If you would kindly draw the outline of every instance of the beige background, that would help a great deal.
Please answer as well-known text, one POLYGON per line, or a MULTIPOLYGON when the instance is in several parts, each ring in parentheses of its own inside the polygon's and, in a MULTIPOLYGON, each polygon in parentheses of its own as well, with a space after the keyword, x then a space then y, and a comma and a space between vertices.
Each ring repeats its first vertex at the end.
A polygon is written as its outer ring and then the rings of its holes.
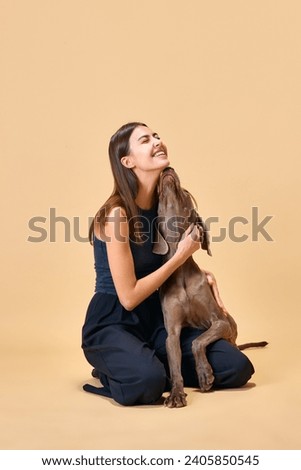
POLYGON ((1 70, 1 240, 1 449, 300 449, 300 252, 300 147, 301 73, 300 2, 272 0, 182 1, 26 0, 0 0, 1 70), (64 225, 58 222, 55 243, 49 240, 49 209, 55 207, 57 215, 67 217, 73 226, 74 218, 80 217, 80 235, 86 236, 88 221, 111 191, 112 183, 107 154, 108 139, 119 126, 130 120, 142 120, 159 133, 168 146, 172 164, 181 176, 183 185, 195 195, 203 217, 216 216, 221 220, 212 229, 214 235, 236 215, 250 219, 252 206, 258 207, 260 220, 269 214, 274 217, 266 227, 274 241, 268 243, 261 235, 258 242, 252 241, 250 225, 237 227, 237 235, 248 234, 250 238, 242 244, 229 240, 213 244, 213 258, 197 252, 196 261, 216 274, 225 303, 239 324, 239 341, 265 339, 271 343, 266 350, 247 352, 256 367, 256 373, 247 388, 203 395, 188 389, 189 406, 181 410, 168 410, 161 406, 122 408, 111 401, 82 392, 81 385, 90 379, 90 369, 80 350, 80 335, 86 309, 94 288, 93 256, 89 244, 76 241, 72 227, 70 242, 64 242, 64 225), (47 240, 41 243, 28 242, 28 236, 39 236, 28 228, 28 221, 35 216, 46 217, 47 240))

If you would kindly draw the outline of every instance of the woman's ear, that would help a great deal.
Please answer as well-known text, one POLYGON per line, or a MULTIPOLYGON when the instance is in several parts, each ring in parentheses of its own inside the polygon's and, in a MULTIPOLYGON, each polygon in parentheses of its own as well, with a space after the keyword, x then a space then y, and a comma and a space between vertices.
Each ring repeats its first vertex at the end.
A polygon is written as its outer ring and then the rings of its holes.
POLYGON ((120 161, 121 161, 122 165, 126 167, 127 168, 133 168, 134 166, 134 164, 131 157, 129 156, 126 156, 122 157, 120 161))

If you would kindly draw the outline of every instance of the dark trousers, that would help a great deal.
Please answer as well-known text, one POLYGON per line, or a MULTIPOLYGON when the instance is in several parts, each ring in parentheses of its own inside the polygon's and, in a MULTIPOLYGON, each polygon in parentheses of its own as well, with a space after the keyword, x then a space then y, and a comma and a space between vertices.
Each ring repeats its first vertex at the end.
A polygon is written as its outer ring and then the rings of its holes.
MULTIPOLYGON (((90 364, 95 368, 103 386, 102 388, 97 388, 88 384, 84 386, 85 390, 112 398, 120 404, 125 405, 150 404, 155 402, 161 397, 162 393, 170 388, 168 376, 169 372, 165 343, 166 339, 166 332, 163 327, 149 344, 143 341, 122 325, 110 325, 102 329, 98 336, 99 344, 83 350, 90 364)), ((218 340, 207 347, 207 356, 215 377, 213 388, 234 388, 242 386, 248 381, 254 372, 253 365, 244 354, 225 340, 218 340)), ((197 388, 198 382, 195 370, 195 363, 191 348, 191 342, 203 331, 193 328, 183 328, 181 336, 182 360, 182 372, 185 386, 197 388)))

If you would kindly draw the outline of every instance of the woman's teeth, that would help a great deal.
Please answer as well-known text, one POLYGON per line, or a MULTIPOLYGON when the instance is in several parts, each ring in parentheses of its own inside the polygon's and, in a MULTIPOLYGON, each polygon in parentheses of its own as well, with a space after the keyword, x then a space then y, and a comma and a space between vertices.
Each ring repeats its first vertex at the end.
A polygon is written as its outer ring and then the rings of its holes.
POLYGON ((153 156, 153 157, 164 156, 165 156, 165 153, 162 151, 158 151, 160 152, 156 152, 153 156))

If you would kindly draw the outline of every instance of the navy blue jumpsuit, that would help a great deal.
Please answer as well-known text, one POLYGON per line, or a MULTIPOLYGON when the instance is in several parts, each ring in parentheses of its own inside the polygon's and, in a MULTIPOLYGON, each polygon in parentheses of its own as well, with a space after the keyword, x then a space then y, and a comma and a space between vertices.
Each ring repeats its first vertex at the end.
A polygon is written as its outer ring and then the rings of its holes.
MULTIPOLYGON (((169 373, 166 349, 166 332, 158 292, 158 290, 131 311, 127 311, 121 304, 117 295, 109 267, 106 248, 106 243, 94 237, 94 252, 96 276, 96 289, 88 307, 82 331, 82 346, 86 359, 93 367, 101 382, 100 388, 88 384, 84 385, 84 390, 111 398, 123 405, 154 404, 161 396, 163 392, 170 389, 169 373)), ((225 340, 218 340, 207 347, 207 356, 215 377, 213 388, 229 388, 242 386, 249 380, 254 371, 252 364, 244 354, 225 340)), ((137 279, 144 277, 160 267, 162 263, 162 257, 152 253, 152 235, 157 214, 155 209, 141 211, 142 232, 148 234, 144 243, 140 245, 130 241, 137 279)), ((185 386, 197 388, 198 382, 195 370, 194 358, 191 349, 191 342, 203 332, 195 328, 183 328, 181 336, 182 360, 182 372, 185 386)))

